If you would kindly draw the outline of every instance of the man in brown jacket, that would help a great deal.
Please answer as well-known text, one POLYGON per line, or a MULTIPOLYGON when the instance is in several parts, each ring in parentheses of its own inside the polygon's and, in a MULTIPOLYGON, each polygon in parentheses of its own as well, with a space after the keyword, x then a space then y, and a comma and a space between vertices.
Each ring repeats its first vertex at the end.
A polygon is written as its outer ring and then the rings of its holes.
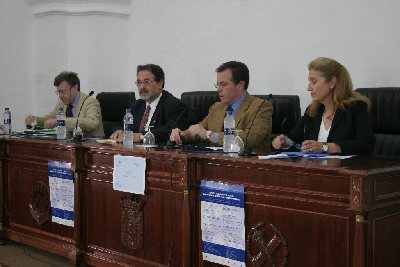
POLYGON ((230 61, 223 64, 216 69, 217 75, 217 83, 215 84, 221 101, 212 105, 207 116, 199 123, 191 126, 185 131, 175 128, 170 135, 170 140, 174 141, 178 144, 182 144, 182 138, 186 142, 190 142, 203 140, 222 145, 223 141, 224 120, 228 107, 232 107, 232 113, 235 118, 235 129, 243 130, 238 134, 247 146, 251 147, 258 153, 270 153, 272 118, 273 107, 271 103, 250 95, 247 91, 249 80, 249 70, 245 64, 237 61, 230 61))
POLYGON ((28 125, 36 124, 39 126, 46 128, 52 128, 56 127, 57 123, 56 117, 60 107, 62 107, 64 112, 66 115, 66 126, 67 132, 72 132, 76 125, 79 116, 78 126, 83 130, 85 136, 103 137, 104 135, 101 111, 99 102, 94 98, 80 91, 80 81, 76 72, 64 71, 55 77, 54 86, 57 88, 56 93, 59 99, 54 109, 49 114, 42 117, 41 116, 27 115, 25 119, 25 124, 28 125))

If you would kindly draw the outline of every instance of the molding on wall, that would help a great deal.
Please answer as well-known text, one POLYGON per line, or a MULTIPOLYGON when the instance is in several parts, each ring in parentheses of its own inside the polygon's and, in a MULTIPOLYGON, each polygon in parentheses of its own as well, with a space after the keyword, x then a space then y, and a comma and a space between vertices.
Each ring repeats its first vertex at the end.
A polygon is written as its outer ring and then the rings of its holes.
POLYGON ((75 16, 89 16, 93 15, 106 16, 129 17, 130 13, 129 6, 132 0, 25 0, 31 6, 31 11, 35 17, 39 17, 56 15, 75 16))

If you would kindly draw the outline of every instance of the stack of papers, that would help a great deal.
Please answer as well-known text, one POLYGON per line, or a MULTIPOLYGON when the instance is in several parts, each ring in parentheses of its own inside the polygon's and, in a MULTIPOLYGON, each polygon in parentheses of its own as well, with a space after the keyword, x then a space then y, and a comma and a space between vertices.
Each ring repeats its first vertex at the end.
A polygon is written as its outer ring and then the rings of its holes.
POLYGON ((55 135, 57 134, 56 129, 41 129, 39 130, 33 130, 17 131, 13 132, 13 134, 18 135, 37 136, 46 136, 55 135))
POLYGON ((23 132, 27 135, 56 135, 57 133, 56 129, 41 129, 39 130, 26 130, 23 132))

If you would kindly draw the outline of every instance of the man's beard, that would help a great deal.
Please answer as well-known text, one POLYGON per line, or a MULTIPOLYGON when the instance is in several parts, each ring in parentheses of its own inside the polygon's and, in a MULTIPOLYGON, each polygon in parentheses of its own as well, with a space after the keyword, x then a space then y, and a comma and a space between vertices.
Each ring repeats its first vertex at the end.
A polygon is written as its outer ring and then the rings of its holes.
POLYGON ((147 102, 152 102, 161 94, 157 93, 159 94, 156 93, 152 94, 147 91, 148 92, 143 93, 139 92, 139 95, 141 99, 147 102))

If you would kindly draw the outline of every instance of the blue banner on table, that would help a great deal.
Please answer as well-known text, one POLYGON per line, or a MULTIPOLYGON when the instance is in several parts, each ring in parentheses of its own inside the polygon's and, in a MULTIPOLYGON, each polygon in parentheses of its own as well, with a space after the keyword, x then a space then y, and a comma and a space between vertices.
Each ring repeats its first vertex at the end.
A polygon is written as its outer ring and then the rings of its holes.
POLYGON ((70 163, 54 161, 49 161, 48 166, 49 183, 50 191, 50 196, 52 215, 52 222, 74 227, 74 176, 71 167, 70 163))
POLYGON ((202 180, 201 183, 201 218, 202 246, 203 260, 217 263, 228 266, 246 266, 245 249, 245 222, 244 199, 244 186, 202 180))

